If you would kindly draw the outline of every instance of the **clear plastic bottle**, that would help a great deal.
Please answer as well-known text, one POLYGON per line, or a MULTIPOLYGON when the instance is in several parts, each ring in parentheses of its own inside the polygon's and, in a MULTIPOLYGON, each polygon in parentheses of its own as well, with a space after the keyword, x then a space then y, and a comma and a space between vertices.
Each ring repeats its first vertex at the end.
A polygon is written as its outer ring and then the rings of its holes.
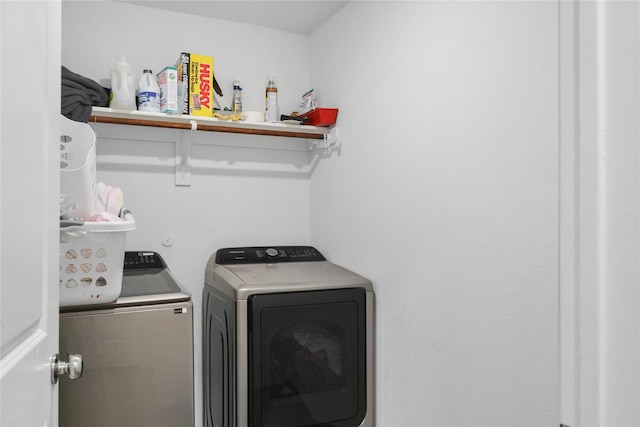
POLYGON ((130 66, 126 61, 124 55, 117 55, 115 63, 111 70, 110 76, 111 80, 110 84, 111 88, 109 105, 111 108, 131 111, 136 109, 135 90, 135 81, 133 72, 130 66))
POLYGON ((278 122, 278 91, 275 77, 271 76, 268 79, 266 90, 266 109, 265 118, 266 122, 278 122))
POLYGON ((145 69, 138 85, 138 110, 143 111, 156 112, 160 112, 159 98, 160 90, 156 78, 151 69, 145 69))
POLYGON ((238 113, 242 112, 242 88, 240 84, 239 80, 235 80, 233 84, 234 85, 233 102, 233 109, 232 107, 233 112, 237 112, 238 113))

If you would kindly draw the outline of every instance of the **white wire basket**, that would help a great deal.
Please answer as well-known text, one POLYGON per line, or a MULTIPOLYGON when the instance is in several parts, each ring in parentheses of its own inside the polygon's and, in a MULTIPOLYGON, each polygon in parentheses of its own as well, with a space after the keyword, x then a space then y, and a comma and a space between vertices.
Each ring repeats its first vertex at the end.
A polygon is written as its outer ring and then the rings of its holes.
POLYGON ((135 229, 135 220, 132 214, 126 210, 122 222, 86 222, 61 228, 60 235, 60 281, 59 286, 60 306, 67 306, 101 304, 113 302, 119 297, 122 289, 122 283, 126 237, 126 233, 135 229))
POLYGON ((97 213, 97 207, 98 199, 97 194, 95 132, 88 124, 74 121, 61 115, 60 160, 60 218, 65 219, 75 219, 84 220, 97 213))

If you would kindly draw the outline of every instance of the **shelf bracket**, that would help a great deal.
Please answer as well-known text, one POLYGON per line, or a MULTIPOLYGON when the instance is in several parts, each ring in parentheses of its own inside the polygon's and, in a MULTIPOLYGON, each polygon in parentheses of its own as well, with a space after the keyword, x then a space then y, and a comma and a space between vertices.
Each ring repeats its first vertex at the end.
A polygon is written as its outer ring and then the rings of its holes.
POLYGON ((339 136, 339 128, 334 126, 329 132, 324 134, 323 140, 309 140, 309 150, 316 150, 323 149, 328 150, 332 148, 336 148, 340 146, 341 142, 339 136))
POLYGON ((192 122, 192 131, 182 131, 180 135, 180 140, 175 143, 175 171, 176 177, 175 186, 191 186, 191 146, 190 133, 194 131, 197 126, 193 126, 192 122))

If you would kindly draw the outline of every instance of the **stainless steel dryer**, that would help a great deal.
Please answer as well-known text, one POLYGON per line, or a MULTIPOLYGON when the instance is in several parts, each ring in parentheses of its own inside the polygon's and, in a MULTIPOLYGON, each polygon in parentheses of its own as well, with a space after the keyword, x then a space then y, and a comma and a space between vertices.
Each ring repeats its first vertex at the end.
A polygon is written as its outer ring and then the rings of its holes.
POLYGON ((327 261, 315 248, 306 246, 246 247, 221 249, 211 256, 206 268, 203 301, 203 363, 204 427, 305 427, 309 426, 370 427, 374 425, 374 293, 371 281, 353 272, 327 261))
POLYGON ((152 252, 125 252, 122 293, 115 302, 102 305, 61 307, 60 316, 60 354, 82 354, 84 366, 82 376, 72 381, 65 376, 60 381, 59 425, 66 427, 112 427, 117 426, 194 427, 193 350, 193 321, 191 296, 174 277, 159 254, 152 252))

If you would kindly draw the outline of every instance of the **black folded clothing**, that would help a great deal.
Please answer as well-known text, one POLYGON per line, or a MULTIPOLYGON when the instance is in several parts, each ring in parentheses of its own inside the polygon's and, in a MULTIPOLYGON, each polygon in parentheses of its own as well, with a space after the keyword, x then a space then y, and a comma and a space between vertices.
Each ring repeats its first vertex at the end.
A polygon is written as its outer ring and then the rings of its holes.
POLYGON ((91 114, 92 106, 102 106, 104 107, 109 105, 109 89, 103 87, 96 82, 90 79, 70 71, 62 65, 61 109, 61 113, 66 117, 72 120, 80 122, 88 122, 91 114))

